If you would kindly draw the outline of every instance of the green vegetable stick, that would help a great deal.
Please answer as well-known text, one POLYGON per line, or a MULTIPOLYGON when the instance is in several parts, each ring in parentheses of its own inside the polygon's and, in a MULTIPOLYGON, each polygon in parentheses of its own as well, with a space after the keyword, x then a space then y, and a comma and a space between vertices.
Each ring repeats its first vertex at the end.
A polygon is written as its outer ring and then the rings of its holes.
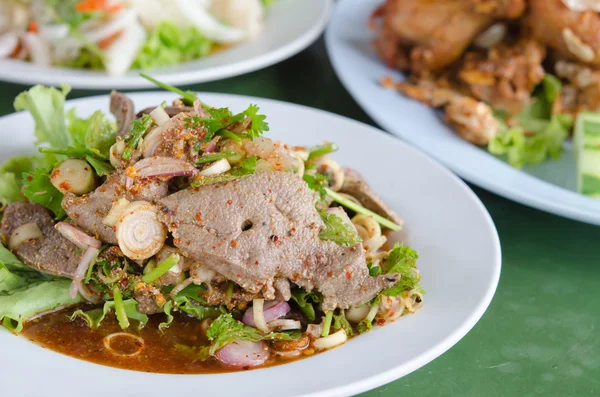
POLYGON ((233 157, 234 156, 238 153, 231 151, 228 152, 218 153, 203 156, 197 159, 196 162, 197 165, 202 164, 208 163, 219 160, 225 158, 233 157))
POLYGON ((325 316, 323 328, 322 332, 321 337, 325 337, 329 335, 333 316, 333 310, 332 310, 325 312, 325 316))
POLYGON ((113 295, 115 306, 115 311, 119 324, 122 329, 126 329, 130 326, 129 320, 126 314, 121 291, 116 287, 113 290, 113 295))
POLYGON ((179 263, 180 258, 179 254, 174 253, 167 258, 161 262, 152 270, 146 274, 144 274, 141 278, 143 282, 148 284, 153 282, 159 278, 167 272, 173 267, 179 263))
POLYGON ((577 117, 574 135, 574 141, 576 153, 577 165, 577 185, 578 191, 582 194, 593 198, 600 199, 600 113, 581 112, 577 117))
POLYGON ((347 199, 335 192, 329 188, 324 188, 327 195, 340 204, 358 213, 370 216, 374 218, 379 224, 392 230, 397 231, 401 230, 401 226, 375 213, 352 201, 347 199))

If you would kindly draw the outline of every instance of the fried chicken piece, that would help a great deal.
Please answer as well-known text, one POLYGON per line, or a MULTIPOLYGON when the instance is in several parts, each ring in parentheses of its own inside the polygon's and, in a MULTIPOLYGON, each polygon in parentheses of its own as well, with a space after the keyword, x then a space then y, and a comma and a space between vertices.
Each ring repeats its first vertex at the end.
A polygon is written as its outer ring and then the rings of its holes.
POLYGON ((462 138, 477 145, 487 145, 496 135, 499 129, 499 125, 493 114, 492 108, 484 103, 465 95, 446 81, 435 81, 428 79, 422 79, 415 84, 404 82, 395 82, 389 78, 382 79, 382 85, 388 88, 394 88, 405 95, 433 107, 445 107, 445 119, 447 123, 451 124, 462 138))
POLYGON ((568 113, 574 116, 581 111, 600 111, 600 71, 592 69, 584 65, 565 61, 558 61, 555 65, 555 72, 558 77, 569 82, 564 85, 558 100, 554 102, 553 110, 553 114, 560 113, 568 113))
POLYGON ((454 126, 461 137, 471 143, 482 146, 488 144, 496 135, 499 129, 499 125, 493 114, 492 108, 486 104, 467 96, 462 96, 461 98, 453 100, 445 107, 445 120, 454 126))
POLYGON ((466 54, 457 76, 468 88, 473 97, 486 103, 496 109, 506 110, 513 115, 529 105, 531 101, 531 94, 536 85, 544 78, 544 70, 541 64, 545 57, 545 47, 536 40, 523 39, 512 45, 503 43, 484 52, 470 52, 466 54))
POLYGON ((373 14, 373 18, 381 17, 382 21, 380 32, 374 43, 381 56, 389 66, 418 73, 439 70, 457 60, 477 35, 485 30, 497 20, 518 18, 523 12, 525 7, 524 0, 388 0, 373 14))
POLYGON ((592 11, 576 11, 567 7, 562 0, 529 0, 528 4, 527 23, 533 36, 556 51, 562 57, 592 65, 600 66, 600 15, 592 11))

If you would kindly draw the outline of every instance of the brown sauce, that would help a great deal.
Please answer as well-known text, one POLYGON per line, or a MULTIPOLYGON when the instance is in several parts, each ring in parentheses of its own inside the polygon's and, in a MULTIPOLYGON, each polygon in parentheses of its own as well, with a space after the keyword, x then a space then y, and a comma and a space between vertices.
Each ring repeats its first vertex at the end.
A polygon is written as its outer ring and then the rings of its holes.
MULTIPOLYGON (((201 322, 193 318, 176 314, 173 322, 167 329, 160 331, 157 326, 166 319, 162 314, 152 315, 147 325, 139 330, 133 324, 128 330, 122 330, 113 314, 108 314, 98 329, 91 329, 81 317, 70 322, 69 316, 73 309, 46 315, 26 324, 22 334, 34 342, 44 347, 72 357, 104 365, 137 371, 174 374, 190 374, 231 372, 237 370, 223 366, 215 358, 204 361, 196 360, 192 354, 176 347, 177 345, 196 346, 209 344, 201 327, 201 322), (109 338, 109 350, 105 344, 106 337, 112 334, 116 334, 109 338), (114 354, 110 349, 118 351, 121 355, 114 354)), ((271 354, 271 358, 267 361, 265 367, 290 362, 271 354)))

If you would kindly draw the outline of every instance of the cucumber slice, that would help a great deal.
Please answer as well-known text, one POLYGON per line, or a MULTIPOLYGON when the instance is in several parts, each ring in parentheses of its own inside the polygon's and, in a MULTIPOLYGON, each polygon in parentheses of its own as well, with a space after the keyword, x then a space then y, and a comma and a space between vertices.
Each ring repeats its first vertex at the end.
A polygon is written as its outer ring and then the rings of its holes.
POLYGON ((598 199, 600 199, 600 113, 581 112, 577 117, 574 135, 574 143, 577 165, 577 186, 579 193, 598 199))

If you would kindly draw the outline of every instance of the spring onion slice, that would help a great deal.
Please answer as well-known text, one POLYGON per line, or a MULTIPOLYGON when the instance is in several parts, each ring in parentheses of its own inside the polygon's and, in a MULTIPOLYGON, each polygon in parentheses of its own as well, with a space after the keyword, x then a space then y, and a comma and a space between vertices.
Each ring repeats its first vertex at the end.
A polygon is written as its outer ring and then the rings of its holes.
POLYGON ((231 151, 227 152, 225 152, 212 154, 203 156, 197 159, 196 162, 197 165, 202 164, 208 163, 219 160, 225 158, 233 157, 234 156, 238 153, 231 151))
POLYGON ((323 328, 321 335, 323 337, 329 336, 331 324, 333 316, 333 310, 332 310, 325 312, 325 317, 324 321, 323 328))
POLYGON ((191 91, 184 91, 178 88, 159 81, 143 73, 140 73, 140 76, 148 80, 153 83, 159 87, 172 92, 179 94, 182 98, 182 100, 186 105, 191 106, 194 101, 198 99, 195 93, 191 91))
POLYGON ((401 226, 375 213, 352 201, 343 197, 329 188, 324 188, 327 195, 340 204, 358 213, 370 216, 374 219, 381 225, 395 231, 401 230, 401 226))
POLYGON ((171 268, 178 264, 180 259, 180 254, 174 253, 158 264, 156 267, 146 274, 141 277, 142 281, 147 284, 151 283, 158 279, 163 275, 168 272, 171 268))
POLYGON ((122 329, 126 329, 130 326, 129 320, 126 314, 121 291, 116 287, 113 290, 113 295, 115 307, 115 311, 119 324, 122 329))
POLYGON ((239 136, 229 130, 223 129, 219 131, 216 134, 224 138, 232 139, 233 140, 239 144, 241 145, 242 144, 242 140, 239 136))

